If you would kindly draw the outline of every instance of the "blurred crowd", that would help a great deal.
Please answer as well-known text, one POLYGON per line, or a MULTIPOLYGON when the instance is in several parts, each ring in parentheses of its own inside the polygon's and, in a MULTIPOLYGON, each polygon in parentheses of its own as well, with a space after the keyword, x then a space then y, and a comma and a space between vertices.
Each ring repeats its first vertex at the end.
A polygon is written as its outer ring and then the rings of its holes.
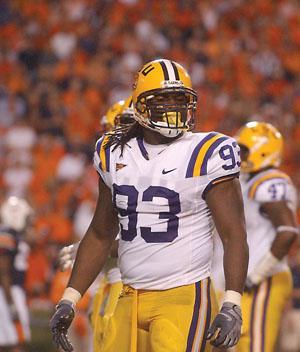
POLYGON ((197 129, 203 131, 215 130, 233 135, 241 125, 250 120, 261 120, 273 123, 284 134, 285 148, 284 170, 290 174, 296 186, 300 187, 300 3, 296 0, 183 0, 161 1, 139 0, 12 0, 0 2, 0 192, 0 200, 11 194, 27 198, 36 212, 34 222, 36 238, 32 251, 26 285, 29 297, 47 297, 55 270, 55 259, 59 248, 81 238, 91 219, 97 190, 97 175, 92 166, 92 158, 95 140, 103 133, 101 118, 111 104, 130 95, 134 75, 143 63, 159 57, 170 58, 182 64, 189 70, 198 96, 197 129))

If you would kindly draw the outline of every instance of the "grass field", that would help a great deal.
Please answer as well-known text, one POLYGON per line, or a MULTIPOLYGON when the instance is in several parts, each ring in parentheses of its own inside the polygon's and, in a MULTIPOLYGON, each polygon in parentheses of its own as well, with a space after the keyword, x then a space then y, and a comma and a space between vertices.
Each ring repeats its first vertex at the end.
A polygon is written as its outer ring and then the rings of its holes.
POLYGON ((51 341, 51 336, 49 328, 49 321, 51 313, 49 312, 36 310, 32 312, 31 319, 31 332, 32 336, 31 343, 28 345, 27 350, 29 352, 52 352, 57 351, 51 341))

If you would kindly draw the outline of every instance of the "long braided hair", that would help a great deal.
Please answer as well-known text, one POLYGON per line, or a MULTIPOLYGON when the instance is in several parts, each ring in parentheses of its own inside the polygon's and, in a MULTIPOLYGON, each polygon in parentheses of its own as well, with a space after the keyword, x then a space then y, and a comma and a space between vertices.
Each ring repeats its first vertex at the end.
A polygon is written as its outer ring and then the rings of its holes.
POLYGON ((142 137, 143 135, 143 127, 136 121, 131 124, 127 124, 119 126, 114 129, 110 132, 108 132, 104 135, 108 137, 108 138, 104 146, 104 148, 113 147, 112 151, 113 151, 119 147, 121 148, 121 157, 123 154, 124 148, 127 143, 133 138, 138 137, 142 137))

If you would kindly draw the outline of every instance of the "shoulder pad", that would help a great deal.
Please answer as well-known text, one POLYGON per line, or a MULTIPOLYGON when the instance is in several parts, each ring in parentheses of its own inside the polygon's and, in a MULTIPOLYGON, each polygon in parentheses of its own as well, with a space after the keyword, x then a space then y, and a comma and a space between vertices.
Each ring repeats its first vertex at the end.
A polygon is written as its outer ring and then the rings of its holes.
POLYGON ((98 162, 97 166, 101 169, 100 170, 108 172, 110 171, 110 147, 107 147, 106 144, 108 140, 109 137, 104 135, 104 136, 97 140, 95 147, 95 151, 94 158, 95 163, 98 162))
POLYGON ((248 197, 257 201, 262 202, 270 202, 275 201, 286 200, 287 192, 287 187, 292 184, 289 176, 282 172, 277 170, 273 170, 269 172, 261 175, 261 177, 258 177, 249 189, 248 193, 248 197))
POLYGON ((202 176, 217 173, 221 176, 239 172, 240 164, 239 148, 236 141, 231 137, 215 132, 211 132, 206 135, 196 146, 193 151, 187 169, 186 177, 202 176))

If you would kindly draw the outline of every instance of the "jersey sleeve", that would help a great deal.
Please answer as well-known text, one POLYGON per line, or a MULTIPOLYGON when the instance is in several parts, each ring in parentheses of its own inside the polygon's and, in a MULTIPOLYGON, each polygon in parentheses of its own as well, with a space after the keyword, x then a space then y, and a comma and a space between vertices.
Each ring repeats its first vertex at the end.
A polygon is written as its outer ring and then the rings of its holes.
POLYGON ((107 141, 107 136, 103 136, 99 139, 98 139, 95 145, 94 158, 94 166, 96 170, 105 183, 106 185, 110 186, 110 164, 111 154, 110 147, 106 147, 105 145, 107 141))
POLYGON ((219 183, 239 176, 241 163, 240 156, 240 149, 235 139, 225 135, 217 133, 212 133, 206 137, 210 136, 200 149, 197 162, 198 162, 197 170, 198 176, 205 176, 205 183, 202 197, 205 198, 207 191, 215 185, 219 183))
POLYGON ((292 187, 291 182, 288 176, 283 173, 280 172, 276 173, 272 173, 265 175, 256 181, 249 190, 249 198, 254 200, 260 203, 272 202, 283 201, 290 201, 290 196, 292 187))
POLYGON ((17 242, 14 236, 8 232, 1 230, 0 231, 0 255, 10 254, 14 254, 17 248, 17 242))

